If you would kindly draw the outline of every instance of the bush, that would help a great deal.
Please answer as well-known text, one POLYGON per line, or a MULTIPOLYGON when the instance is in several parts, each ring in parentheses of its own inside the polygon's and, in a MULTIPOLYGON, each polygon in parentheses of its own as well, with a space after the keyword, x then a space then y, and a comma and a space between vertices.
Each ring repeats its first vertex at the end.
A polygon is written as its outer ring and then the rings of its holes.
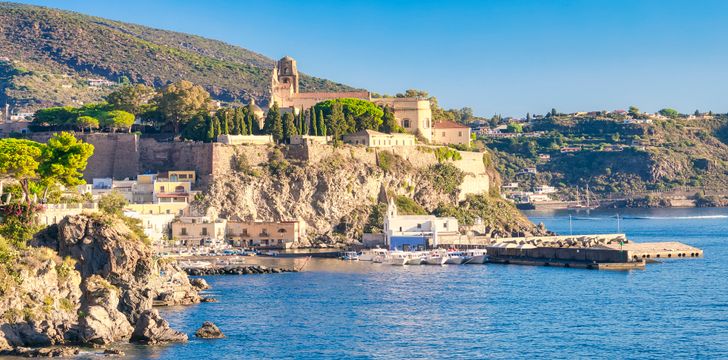
POLYGON ((464 178, 464 172, 453 165, 448 163, 439 163, 427 168, 425 173, 434 188, 448 194, 452 193, 458 189, 464 178))
POLYGON ((400 195, 395 198, 395 201, 399 214, 404 215, 426 215, 428 214, 426 210, 412 199, 404 195, 400 195))
POLYGON ((443 163, 449 160, 457 161, 462 159, 461 154, 457 150, 447 147, 440 147, 434 150, 435 156, 439 163, 443 163))
POLYGON ((121 216, 123 212, 123 209, 128 203, 127 199, 122 195, 116 191, 112 191, 112 192, 103 196, 99 200, 98 205, 100 210, 105 213, 112 215, 121 216))

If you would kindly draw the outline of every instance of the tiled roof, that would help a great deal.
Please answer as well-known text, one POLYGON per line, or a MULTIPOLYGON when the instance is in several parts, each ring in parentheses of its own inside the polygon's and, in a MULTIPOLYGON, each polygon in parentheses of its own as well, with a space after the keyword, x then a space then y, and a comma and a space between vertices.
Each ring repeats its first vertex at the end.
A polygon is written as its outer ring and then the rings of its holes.
POLYGON ((452 121, 442 121, 434 124, 433 127, 437 129, 454 128, 470 128, 466 126, 452 121))

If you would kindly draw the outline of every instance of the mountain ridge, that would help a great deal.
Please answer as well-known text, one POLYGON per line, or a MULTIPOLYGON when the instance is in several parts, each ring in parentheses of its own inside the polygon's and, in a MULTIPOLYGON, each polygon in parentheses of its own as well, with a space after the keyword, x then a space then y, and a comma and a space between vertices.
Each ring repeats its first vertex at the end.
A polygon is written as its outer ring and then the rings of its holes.
MULTIPOLYGON (((116 82, 127 78, 130 82, 158 86, 183 79, 202 85, 218 100, 247 102, 252 97, 262 104, 267 98, 270 73, 275 61, 253 51, 217 40, 205 38, 201 36, 160 29, 87 15, 81 13, 39 6, 0 1, 0 58, 7 57, 14 66, 44 76, 69 76, 76 81, 72 88, 83 87, 83 78, 100 77, 116 82)), ((72 105, 67 102, 100 99, 94 88, 86 92, 97 96, 80 96, 76 99, 68 99, 61 95, 54 95, 59 89, 37 89, 22 81, 14 82, 15 78, 29 73, 0 69, 0 79, 11 78, 0 82, 0 102, 33 108, 52 105, 72 105)), ((301 74, 301 88, 305 91, 328 91, 351 90, 349 86, 324 79, 301 74)))

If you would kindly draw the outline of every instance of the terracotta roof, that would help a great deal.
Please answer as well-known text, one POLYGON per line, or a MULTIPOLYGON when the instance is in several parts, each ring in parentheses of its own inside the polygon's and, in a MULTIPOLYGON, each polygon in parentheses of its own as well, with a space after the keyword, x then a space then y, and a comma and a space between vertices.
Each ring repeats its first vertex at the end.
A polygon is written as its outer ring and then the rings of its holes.
POLYGON ((434 124, 433 128, 445 129, 443 128, 470 128, 466 126, 452 121, 442 121, 434 124))

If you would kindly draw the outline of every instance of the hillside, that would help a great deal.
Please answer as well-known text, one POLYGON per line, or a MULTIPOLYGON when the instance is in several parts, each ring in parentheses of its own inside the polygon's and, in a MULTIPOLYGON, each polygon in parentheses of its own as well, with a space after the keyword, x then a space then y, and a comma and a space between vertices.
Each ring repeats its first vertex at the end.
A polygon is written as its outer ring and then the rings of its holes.
POLYGON ((561 189, 559 197, 563 199, 574 199, 575 186, 584 187, 589 184, 590 190, 604 197, 626 195, 639 197, 651 193, 682 193, 691 195, 702 192, 725 195, 728 188, 728 115, 713 115, 694 118, 682 117, 650 120, 644 123, 625 123, 623 119, 602 119, 562 115, 532 122, 525 131, 542 132, 540 136, 484 140, 487 146, 496 150, 498 167, 506 182, 518 182, 527 190, 537 185, 548 184, 561 189), (574 147, 579 149, 572 153, 562 153, 561 148, 574 147), (537 168, 537 174, 525 173, 525 168, 537 168), (538 154, 549 155, 550 159, 539 158, 538 154))
MULTIPOLYGON (((96 101, 109 91, 88 85, 88 78, 103 78, 113 82, 127 81, 157 86, 182 79, 204 86, 216 99, 227 101, 247 100, 251 96, 262 102, 267 89, 274 61, 254 52, 218 41, 187 34, 157 29, 43 7, 0 2, 0 103, 33 108, 54 105, 76 105, 80 102, 96 101)), ((303 74, 301 78, 302 91, 350 90, 351 87, 303 74)))

